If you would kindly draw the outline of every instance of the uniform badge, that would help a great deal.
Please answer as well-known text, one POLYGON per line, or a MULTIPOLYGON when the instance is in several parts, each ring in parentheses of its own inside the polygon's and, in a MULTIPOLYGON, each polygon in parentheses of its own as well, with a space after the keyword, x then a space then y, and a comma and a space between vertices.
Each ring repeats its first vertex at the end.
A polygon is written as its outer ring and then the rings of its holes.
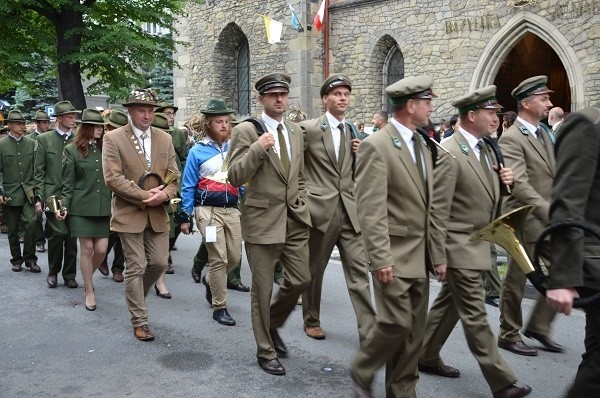
POLYGON ((402 149, 402 144, 401 140, 397 137, 392 137, 393 145, 398 149, 402 149))
POLYGON ((469 150, 468 145, 464 143, 460 143, 459 145, 460 145, 461 150, 464 154, 468 154, 469 150))
POLYGON ((521 126, 518 127, 520 131, 523 135, 529 135, 529 131, 526 127, 521 125, 521 126))

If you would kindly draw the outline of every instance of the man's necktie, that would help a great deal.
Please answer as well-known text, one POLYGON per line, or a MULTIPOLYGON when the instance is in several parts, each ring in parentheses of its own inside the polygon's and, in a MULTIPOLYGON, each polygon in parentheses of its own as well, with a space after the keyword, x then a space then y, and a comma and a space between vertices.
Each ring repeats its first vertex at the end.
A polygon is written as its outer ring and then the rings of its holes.
POLYGON ((143 153, 147 163, 148 168, 150 168, 151 164, 150 154, 146 151, 145 146, 145 139, 148 138, 148 134, 146 132, 142 132, 142 133, 140 136, 140 142, 142 146, 143 153))
POLYGON ((340 123, 338 127, 340 132, 340 141, 339 145, 338 162, 338 166, 341 168, 344 158, 346 150, 345 138, 344 125, 343 123, 340 123))
POLYGON ((279 149, 280 156, 280 160, 284 170, 285 170, 286 176, 289 174, 290 164, 289 159, 286 142, 283 133, 283 128, 282 124, 278 124, 277 129, 279 144, 280 148, 279 149))
POLYGON ((487 149, 485 145, 482 141, 479 141, 477 145, 479 149, 480 153, 479 159, 484 172, 488 181, 490 185, 490 187, 493 187, 493 182, 492 175, 490 169, 489 163, 488 162, 487 149))
POLYGON ((427 187, 426 180, 423 168, 422 156, 420 144, 420 138, 419 134, 415 132, 412 139, 413 141, 415 157, 415 162, 421 179, 424 185, 425 190, 427 191, 427 187))

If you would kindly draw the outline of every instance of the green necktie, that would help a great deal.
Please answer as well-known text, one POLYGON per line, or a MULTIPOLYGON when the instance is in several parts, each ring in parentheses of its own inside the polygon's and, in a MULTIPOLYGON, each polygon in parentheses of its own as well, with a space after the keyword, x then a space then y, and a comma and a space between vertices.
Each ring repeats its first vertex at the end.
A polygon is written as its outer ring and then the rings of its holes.
POLYGON ((427 187, 425 175, 423 169, 423 165, 421 148, 420 143, 420 138, 419 134, 415 132, 412 139, 413 140, 416 166, 418 170, 421 179, 424 185, 425 190, 427 193, 427 187))
POLYGON ((344 125, 343 123, 340 123, 338 127, 340 131, 340 141, 339 145, 338 162, 338 166, 341 168, 344 158, 346 150, 345 138, 344 125))
POLYGON ((477 145, 480 151, 480 154, 479 159, 484 172, 489 183, 492 188, 493 186, 493 181, 491 173, 489 164, 488 162, 487 149, 485 145, 482 141, 479 141, 477 145))
POLYGON ((279 144, 280 160, 286 175, 286 177, 289 173, 290 165, 289 159, 286 142, 283 133, 283 128, 282 124, 278 124, 277 129, 279 144))

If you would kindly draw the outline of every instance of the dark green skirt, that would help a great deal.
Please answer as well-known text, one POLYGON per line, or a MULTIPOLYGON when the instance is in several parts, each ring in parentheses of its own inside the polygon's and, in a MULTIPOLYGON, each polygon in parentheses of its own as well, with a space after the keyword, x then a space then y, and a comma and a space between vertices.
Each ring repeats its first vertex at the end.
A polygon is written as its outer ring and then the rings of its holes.
POLYGON ((88 238, 108 238, 110 232, 109 227, 110 216, 78 216, 70 215, 69 220, 71 232, 71 237, 81 238, 79 237, 88 238))

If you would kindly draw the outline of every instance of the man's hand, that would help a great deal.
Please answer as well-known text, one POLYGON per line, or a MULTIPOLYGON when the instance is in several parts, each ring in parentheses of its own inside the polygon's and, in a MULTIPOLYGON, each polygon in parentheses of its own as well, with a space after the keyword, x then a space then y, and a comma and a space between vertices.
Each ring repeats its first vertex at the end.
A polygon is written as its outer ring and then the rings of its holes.
POLYGON ((38 200, 35 204, 35 211, 37 214, 41 214, 43 211, 42 203, 39 201, 38 200))
POLYGON ((0 195, 0 205, 5 203, 4 200, 4 196, 2 195, 0 195))
POLYGON ((377 270, 373 272, 375 277, 381 284, 385 285, 391 283, 393 280, 392 266, 390 266, 377 270))
POLYGON ((150 189, 148 192, 150 196, 148 199, 141 201, 147 205, 154 207, 162 205, 169 200, 168 195, 163 191, 164 185, 161 185, 157 187, 150 189))
POLYGON ((434 270, 437 281, 442 282, 446 281, 447 264, 439 264, 434 266, 434 270))
POLYGON ((60 210, 60 211, 56 213, 56 219, 59 221, 64 221, 67 217, 68 213, 67 210, 60 210))
POLYGON ((567 289, 551 289, 547 290, 546 295, 546 299, 549 306, 556 311, 568 315, 570 314, 573 307, 573 299, 580 297, 578 292, 572 288, 567 289))
POLYGON ((355 138, 351 140, 351 142, 352 152, 355 153, 358 151, 359 146, 361 142, 361 140, 357 138, 355 138))
POLYGON ((505 167, 501 169, 498 172, 498 166, 494 165, 493 167, 495 171, 497 171, 499 175, 501 181, 503 185, 512 185, 514 181, 514 175, 511 169, 505 167))
POLYGON ((180 229, 182 233, 186 235, 190 234, 191 230, 190 225, 190 223, 181 223, 180 225, 180 229))
POLYGON ((273 134, 269 133, 265 133, 260 136, 259 135, 258 141, 262 148, 266 151, 274 147, 275 143, 274 137, 273 134))

